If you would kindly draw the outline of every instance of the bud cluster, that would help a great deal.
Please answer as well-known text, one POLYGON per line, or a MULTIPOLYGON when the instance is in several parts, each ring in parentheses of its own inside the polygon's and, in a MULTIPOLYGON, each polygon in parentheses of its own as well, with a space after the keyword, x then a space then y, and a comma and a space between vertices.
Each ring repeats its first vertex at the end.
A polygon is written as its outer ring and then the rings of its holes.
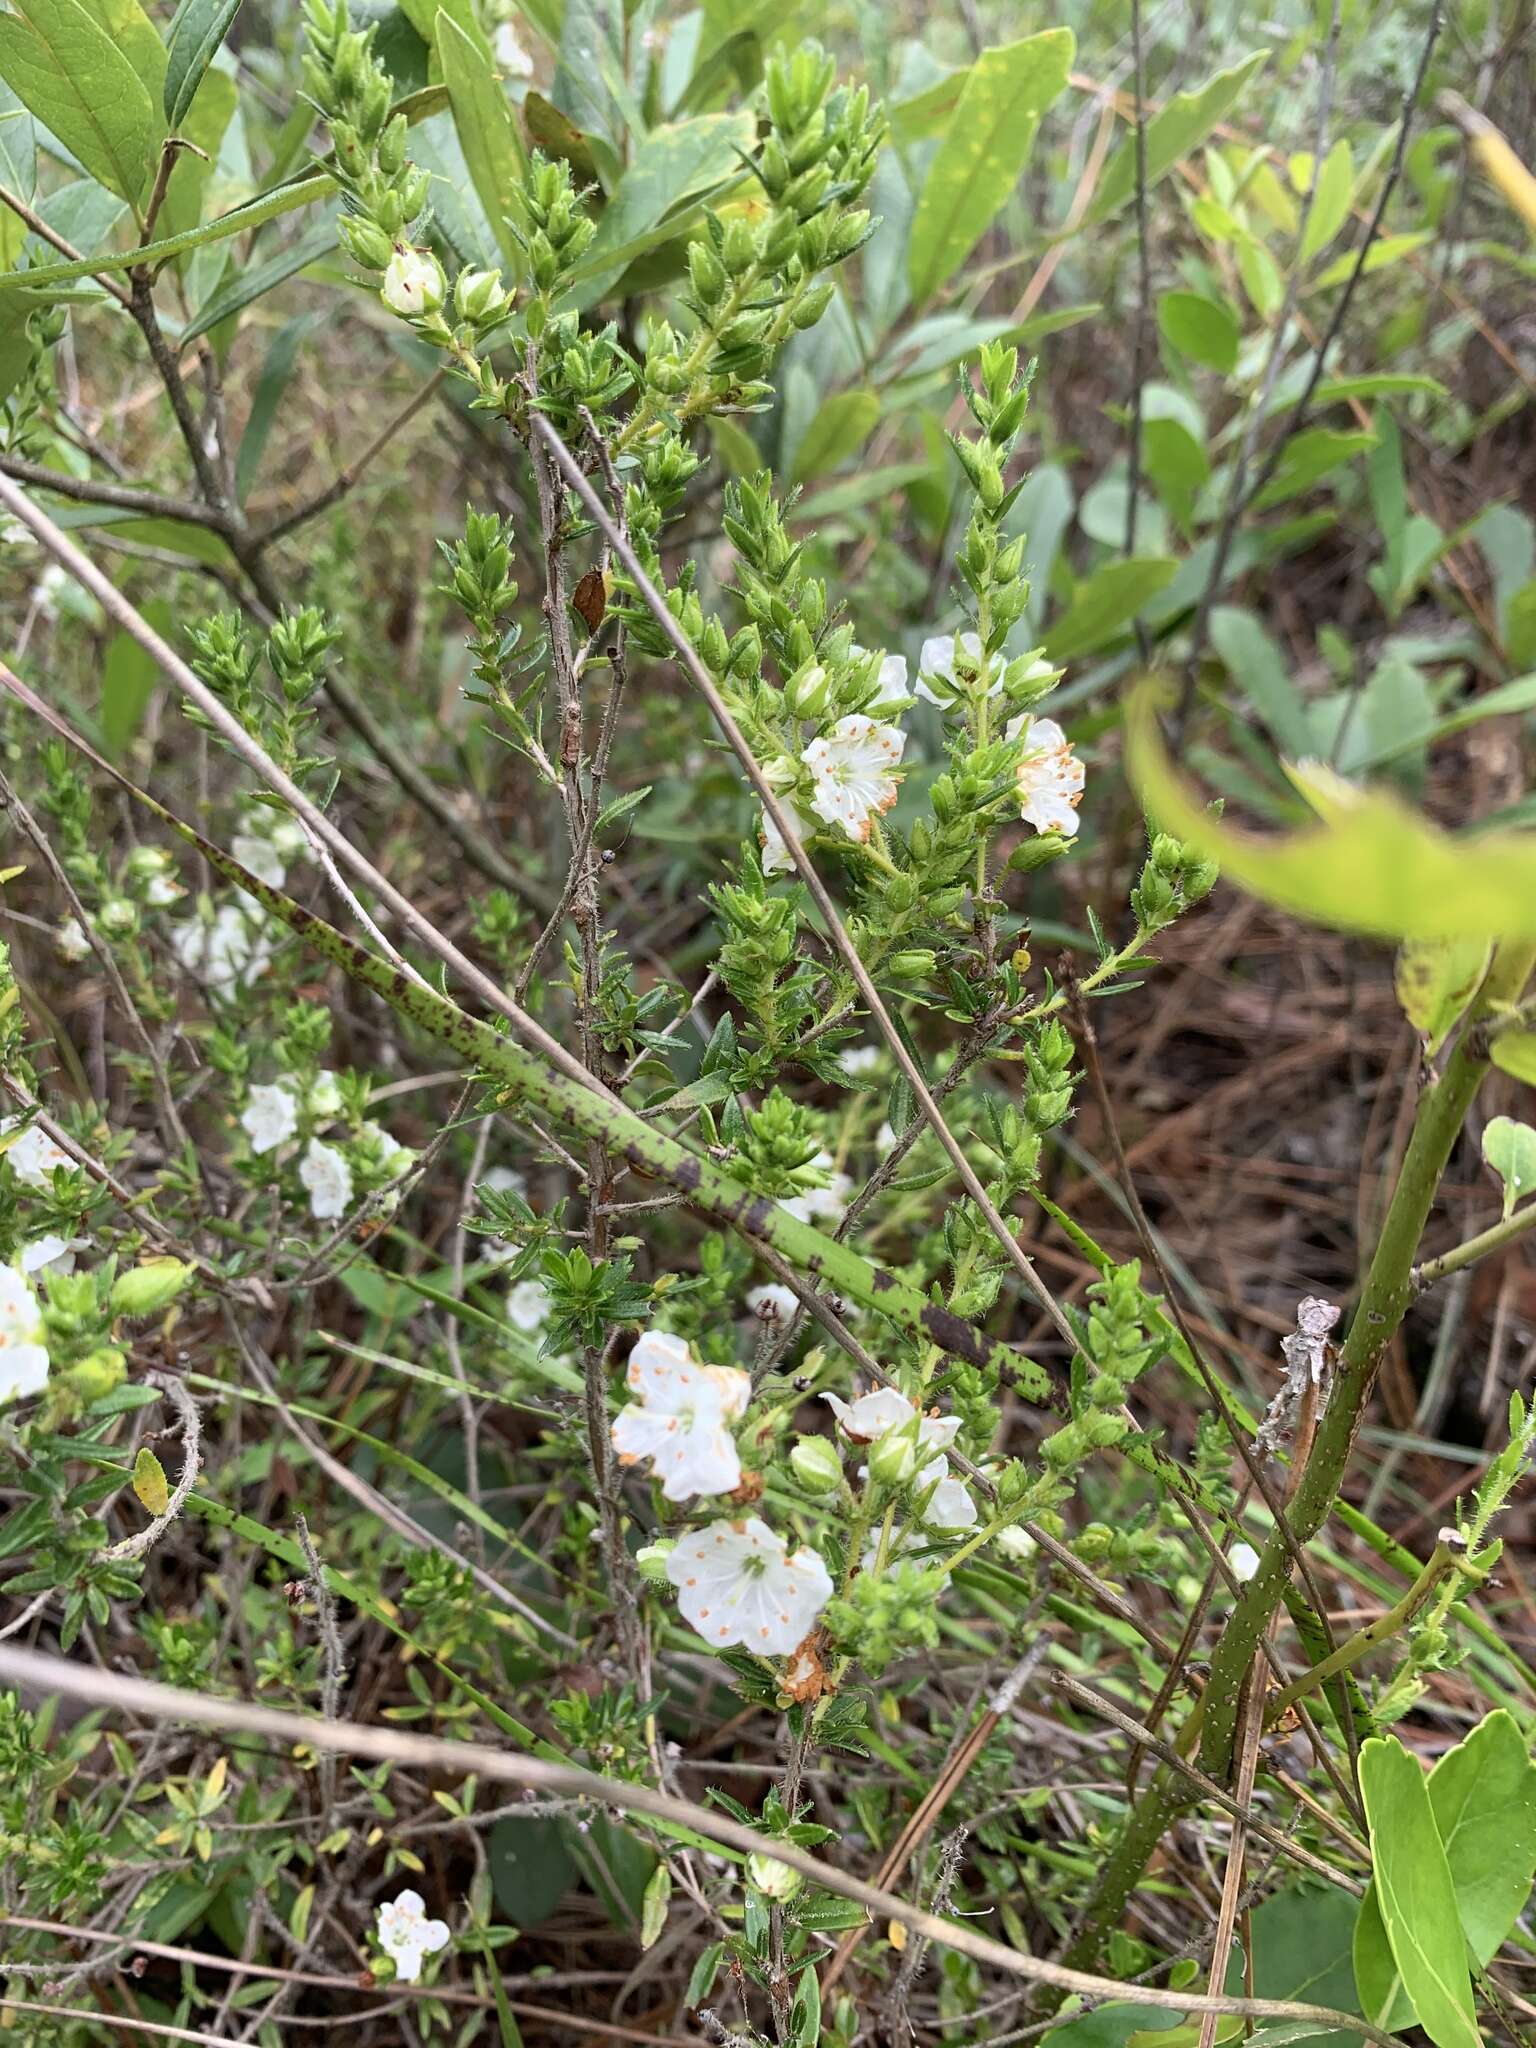
POLYGON ((373 51, 377 22, 360 31, 352 29, 347 0, 305 0, 304 19, 308 47, 301 60, 306 93, 329 127, 334 149, 334 175, 349 204, 338 231, 350 254, 366 269, 382 271, 390 264, 397 245, 405 243, 428 203, 428 174, 408 162, 406 154, 406 115, 390 112, 394 90, 388 73, 373 51))

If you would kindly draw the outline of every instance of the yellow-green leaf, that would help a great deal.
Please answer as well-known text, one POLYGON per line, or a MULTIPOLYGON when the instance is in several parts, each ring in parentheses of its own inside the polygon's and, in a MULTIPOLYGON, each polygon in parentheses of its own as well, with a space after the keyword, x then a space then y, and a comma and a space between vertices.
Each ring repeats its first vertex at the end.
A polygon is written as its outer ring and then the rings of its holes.
POLYGON ((1536 1033, 1525 1031, 1510 1031, 1499 1034, 1492 1042, 1491 1049, 1493 1064, 1518 1079, 1536 1086, 1536 1033))
POLYGON ((1397 996, 1406 1016, 1424 1036, 1428 1055, 1437 1053, 1481 981, 1491 949, 1486 937, 1462 937, 1435 940, 1419 938, 1406 941, 1397 958, 1394 980, 1397 996))
POLYGON ((164 1513, 169 1505, 170 1491, 166 1474, 156 1455, 146 1446, 141 1446, 136 1456, 132 1481, 133 1491, 143 1507, 154 1517, 164 1513))
POLYGON ((1289 833, 1261 836, 1226 823, 1207 810, 1174 767, 1158 734, 1154 684, 1136 690, 1127 708, 1128 768, 1145 806, 1165 829, 1220 863, 1224 877, 1270 903, 1316 923, 1390 938, 1529 935, 1536 932, 1536 834, 1494 830, 1464 841, 1453 838, 1385 790, 1356 788, 1320 767, 1294 771, 1294 778, 1318 813, 1318 822, 1289 833))
POLYGON ((1369 1828, 1376 1898, 1391 1954, 1422 2026, 1439 2048, 1483 2048, 1475 2017, 1464 1936, 1458 1915, 1455 1888, 1420 1766, 1395 1738, 1372 1738, 1361 1747, 1359 1780, 1369 1828))
MULTIPOLYGON (((1203 86, 1176 94, 1146 126, 1144 138, 1145 176, 1148 188, 1165 176, 1179 160, 1194 151, 1215 129, 1239 98, 1249 81, 1267 61, 1269 51, 1261 50, 1208 80, 1203 86)), ((1134 138, 1128 138, 1117 150, 1106 169, 1085 225, 1094 226, 1112 217, 1131 199, 1136 188, 1136 154, 1134 138)))
POLYGON ((1043 114, 1065 87, 1076 43, 1070 29, 1050 29, 1007 45, 984 50, 968 73, 957 105, 928 172, 913 220, 908 256, 910 288, 915 304, 924 302, 963 262, 1011 194, 1026 163, 1043 114))
POLYGON ((1349 143, 1342 138, 1336 142, 1325 160, 1314 189, 1297 259, 1304 266, 1331 242, 1348 216, 1354 178, 1352 158, 1349 143))

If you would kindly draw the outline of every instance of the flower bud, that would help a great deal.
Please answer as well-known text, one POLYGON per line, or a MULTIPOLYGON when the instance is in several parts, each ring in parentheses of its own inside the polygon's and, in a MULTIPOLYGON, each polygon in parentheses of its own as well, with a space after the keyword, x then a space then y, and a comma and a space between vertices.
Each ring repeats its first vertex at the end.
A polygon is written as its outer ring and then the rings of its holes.
POLYGON ((753 1853, 748 1856, 747 1871, 749 1880, 758 1891, 775 1902, 784 1903, 797 1893, 803 1882, 800 1872, 772 1857, 761 1853, 753 1853))
POLYGON ((1048 832, 1031 837, 1016 847, 1008 859, 1007 868, 1014 872, 1029 872, 1048 864, 1067 852, 1068 842, 1060 833, 1048 832))
POLYGON ((113 1391, 126 1378, 126 1364, 123 1352, 115 1347, 104 1345, 76 1362, 62 1375, 63 1383, 83 1401, 89 1403, 113 1391))
POLYGON ((635 1562, 641 1577, 646 1583, 660 1586, 667 1584, 666 1559, 674 1547, 674 1541, 667 1539, 643 1546, 635 1552, 635 1562))
POLYGON ((157 1313, 172 1302, 192 1277, 192 1267, 172 1257, 156 1257, 119 1274, 113 1284, 110 1297, 110 1307, 113 1314, 131 1317, 146 1317, 157 1313))
POLYGON ((791 678, 786 687, 785 694, 789 708, 798 718, 816 718, 826 707, 830 689, 830 681, 825 667, 818 663, 813 663, 791 678))
POLYGON ((509 299, 498 272, 487 269, 467 269, 459 272, 454 291, 455 305, 461 318, 479 325, 487 325, 500 318, 507 308, 509 299))
POLYGON ((842 1464, 834 1446, 827 1438, 819 1436, 805 1436, 798 1439, 790 1451, 789 1462, 795 1478, 810 1493, 818 1495, 833 1492, 842 1482, 842 1464))
POLYGON ((444 303, 446 282, 441 265, 430 251, 397 244, 386 269, 380 293, 386 305, 403 318, 412 319, 438 311, 444 303))
POLYGON ((919 1454, 915 1430, 909 1427, 890 1432, 870 1446, 869 1466, 872 1477, 882 1485, 893 1487, 904 1485, 914 1476, 918 1468, 919 1454))

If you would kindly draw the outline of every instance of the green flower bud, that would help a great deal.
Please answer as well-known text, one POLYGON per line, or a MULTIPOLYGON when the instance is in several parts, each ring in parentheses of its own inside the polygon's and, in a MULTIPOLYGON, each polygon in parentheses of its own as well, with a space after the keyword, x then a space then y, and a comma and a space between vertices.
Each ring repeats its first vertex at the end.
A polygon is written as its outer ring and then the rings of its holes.
POLYGON ((747 1871, 749 1881, 761 1894, 781 1904, 793 1897, 801 1888, 803 1881, 799 1872, 770 1856, 760 1853, 754 1853, 748 1856, 747 1871))
POLYGON ((487 269, 467 269, 460 272, 454 287, 455 306, 461 318, 477 325, 488 325, 502 317, 509 303, 509 298, 498 272, 487 269))
POLYGON ((890 1432, 870 1446, 869 1465, 871 1476, 882 1485, 892 1487, 904 1485, 915 1476, 920 1460, 915 1428, 910 1426, 890 1432))
POLYGON ((817 1436, 806 1436, 798 1439, 790 1451, 789 1462, 796 1479, 808 1492, 818 1495, 832 1492, 840 1486, 843 1477, 841 1461, 835 1448, 828 1438, 817 1436))
POLYGON ((126 1361, 122 1351, 110 1345, 97 1349, 75 1363, 62 1376, 63 1383, 84 1402, 89 1403, 113 1391, 126 1378, 126 1361))
POLYGON ((798 718, 813 718, 819 716, 826 708, 830 692, 830 681, 826 669, 818 662, 803 669, 787 683, 785 694, 789 708, 798 718))
POLYGON ((156 1257, 119 1274, 113 1284, 110 1297, 111 1313, 135 1318, 154 1315, 174 1301, 192 1277, 192 1266, 170 1257, 156 1257))
POLYGON ((675 1546, 671 1538, 643 1546, 635 1552, 635 1562, 641 1577, 646 1583, 659 1586, 667 1584, 666 1559, 675 1546))
POLYGON ((389 261, 380 290, 385 304, 403 318, 413 319, 438 311, 443 305, 446 293, 446 281, 440 264, 430 251, 401 245, 396 247, 389 261))

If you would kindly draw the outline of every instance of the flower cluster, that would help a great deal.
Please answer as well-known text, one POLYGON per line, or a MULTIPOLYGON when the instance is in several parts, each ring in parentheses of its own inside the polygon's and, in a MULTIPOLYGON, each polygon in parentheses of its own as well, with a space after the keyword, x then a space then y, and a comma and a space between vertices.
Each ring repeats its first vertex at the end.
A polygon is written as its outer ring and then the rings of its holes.
POLYGON ((740 1458, 729 1427, 746 1413, 751 1381, 743 1370, 699 1364, 683 1339, 649 1330, 636 1342, 628 1363, 625 1380, 639 1400, 625 1407, 612 1424, 612 1441, 622 1463, 633 1464, 648 1458, 668 1500, 732 1493, 741 1485, 740 1458))

